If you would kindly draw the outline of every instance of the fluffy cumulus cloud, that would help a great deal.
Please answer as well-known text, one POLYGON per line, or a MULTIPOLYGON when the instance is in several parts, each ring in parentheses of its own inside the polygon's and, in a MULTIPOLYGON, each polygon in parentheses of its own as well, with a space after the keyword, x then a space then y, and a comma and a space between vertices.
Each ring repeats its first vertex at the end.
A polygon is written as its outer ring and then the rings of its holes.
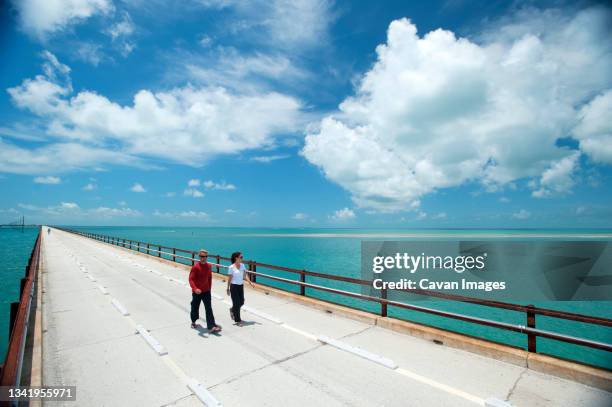
POLYGON ((437 190, 476 181, 492 192, 520 179, 533 180, 534 196, 547 196, 564 192, 573 185, 572 173, 578 166, 579 153, 558 145, 558 139, 574 135, 579 138, 581 151, 597 161, 609 162, 611 156, 609 147, 610 129, 609 113, 612 64, 611 19, 609 11, 593 7, 569 16, 556 10, 540 11, 528 10, 500 22, 474 40, 459 38, 452 32, 440 29, 419 36, 416 26, 406 19, 393 21, 388 28, 387 41, 376 48, 377 61, 361 79, 355 95, 344 100, 336 113, 323 118, 313 131, 308 132, 302 154, 312 163, 320 167, 327 178, 349 190, 357 206, 382 211, 396 211, 417 208, 421 197, 437 190))
POLYGON ((549 169, 545 170, 538 183, 533 184, 537 188, 532 192, 532 196, 539 198, 548 197, 569 192, 576 181, 572 177, 579 157, 579 152, 574 152, 574 153, 554 163, 549 169))
POLYGON ((575 128, 574 132, 580 143, 580 148, 590 156, 594 162, 605 164, 612 164, 612 90, 609 90, 595 98, 580 110, 580 122, 575 128))
POLYGON ((19 13, 20 22, 23 30, 29 34, 40 39, 44 39, 49 35, 57 31, 63 30, 71 25, 84 21, 92 16, 96 14, 106 14, 110 12, 114 9, 112 0, 14 0, 14 3, 19 13))
POLYGON ((47 61, 57 60, 51 53, 46 53, 45 74, 24 80, 23 84, 7 89, 15 106, 29 111, 45 120, 47 134, 66 143, 78 143, 83 148, 105 150, 118 149, 120 154, 114 158, 102 156, 99 160, 112 162, 123 161, 128 157, 153 157, 199 167, 218 154, 234 154, 245 150, 274 145, 276 136, 297 131, 301 121, 300 102, 295 98, 274 92, 238 94, 221 87, 199 87, 187 86, 160 92, 141 90, 134 95, 132 104, 120 105, 97 93, 85 90, 75 94, 67 76, 69 68, 62 64, 54 65, 47 61))

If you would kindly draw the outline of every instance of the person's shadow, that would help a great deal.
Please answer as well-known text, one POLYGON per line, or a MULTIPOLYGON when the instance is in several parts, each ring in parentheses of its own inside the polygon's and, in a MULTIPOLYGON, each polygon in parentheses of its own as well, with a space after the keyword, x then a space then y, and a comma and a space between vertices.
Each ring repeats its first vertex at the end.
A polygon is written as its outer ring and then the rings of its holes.
POLYGON ((253 325, 260 324, 254 321, 248 321, 242 320, 242 325, 237 325, 237 323, 232 324, 235 326, 242 327, 253 325))
POLYGON ((198 336, 205 338, 207 338, 211 335, 217 336, 218 337, 222 336, 220 332, 212 332, 208 329, 198 324, 196 328, 194 329, 198 332, 198 336))

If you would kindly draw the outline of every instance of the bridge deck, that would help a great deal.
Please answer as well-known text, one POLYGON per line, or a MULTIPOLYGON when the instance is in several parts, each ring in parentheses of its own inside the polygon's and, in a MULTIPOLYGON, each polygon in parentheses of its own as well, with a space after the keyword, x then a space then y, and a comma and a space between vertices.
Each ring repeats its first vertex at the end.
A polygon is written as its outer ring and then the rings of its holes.
POLYGON ((59 231, 43 237, 43 385, 76 385, 78 406, 201 406, 202 402, 187 384, 197 382, 224 406, 286 406, 309 405, 342 406, 475 406, 492 397, 520 406, 593 406, 612 405, 612 396, 606 392, 502 362, 429 342, 310 308, 290 300, 245 288, 246 304, 255 312, 244 312, 244 319, 252 323, 243 327, 234 326, 229 317, 227 299, 222 281, 213 280, 213 306, 217 321, 224 329, 218 336, 190 329, 188 312, 190 293, 186 270, 108 245, 59 231), (316 340, 320 334, 393 360, 400 368, 392 369, 316 340), (161 357, 135 329, 140 325, 168 352, 161 357), (112 303, 114 298, 130 313, 124 317, 112 303), (283 323, 262 317, 262 313, 278 320, 283 323))

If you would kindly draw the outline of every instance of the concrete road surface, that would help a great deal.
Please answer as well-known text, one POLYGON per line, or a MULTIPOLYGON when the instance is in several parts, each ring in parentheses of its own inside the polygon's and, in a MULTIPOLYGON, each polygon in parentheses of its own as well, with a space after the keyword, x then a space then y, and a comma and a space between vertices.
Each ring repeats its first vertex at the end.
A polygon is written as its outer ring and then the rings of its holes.
POLYGON ((244 312, 243 319, 249 323, 241 328, 233 325, 228 312, 229 301, 221 281, 213 279, 213 304, 216 320, 224 329, 219 335, 209 334, 206 329, 191 330, 189 316, 190 291, 186 270, 109 245, 54 229, 43 241, 43 385, 76 385, 78 401, 64 403, 68 406, 295 406, 465 406, 485 405, 486 400, 497 399, 518 406, 612 406, 612 397, 610 393, 463 351, 436 345, 430 342, 317 310, 284 298, 245 288, 246 304, 253 312, 244 312), (333 346, 317 340, 321 335, 336 341, 333 346))

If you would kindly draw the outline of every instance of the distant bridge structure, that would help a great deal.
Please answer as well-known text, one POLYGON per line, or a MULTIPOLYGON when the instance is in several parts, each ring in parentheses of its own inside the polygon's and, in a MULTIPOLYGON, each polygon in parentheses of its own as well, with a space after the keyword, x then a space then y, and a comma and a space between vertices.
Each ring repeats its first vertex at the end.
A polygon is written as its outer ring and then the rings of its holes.
POLYGON ((29 224, 25 224, 25 216, 23 215, 16 220, 15 221, 3 224, 0 224, 0 228, 21 228, 22 230, 27 227, 34 227, 39 225, 29 224))

